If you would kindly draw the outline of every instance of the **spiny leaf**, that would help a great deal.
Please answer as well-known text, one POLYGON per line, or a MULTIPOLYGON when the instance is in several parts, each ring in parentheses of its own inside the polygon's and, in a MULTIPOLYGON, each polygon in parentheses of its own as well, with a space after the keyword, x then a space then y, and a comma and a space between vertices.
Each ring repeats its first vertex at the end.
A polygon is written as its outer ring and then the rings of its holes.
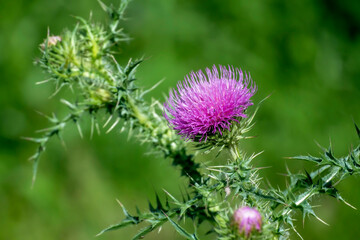
POLYGON ((36 180, 37 173, 40 157, 40 151, 39 151, 34 155, 38 155, 34 158, 33 165, 33 170, 32 183, 31 187, 33 188, 34 185, 36 180))
POLYGON ((330 169, 328 174, 323 177, 322 176, 322 180, 324 183, 325 184, 331 181, 338 173, 340 169, 340 167, 335 167, 337 166, 333 167, 330 169))
MULTIPOLYGON (((22 137, 22 139, 29 141, 31 141, 37 143, 42 144, 48 141, 49 139, 48 137, 38 138, 22 137)), ((32 159, 32 157, 29 158, 32 159)))
POLYGON ((309 173, 305 170, 305 172, 307 179, 308 184, 311 185, 313 184, 313 180, 309 173))
POLYGON ((333 154, 331 146, 330 146, 327 151, 326 150, 324 155, 328 161, 329 161, 336 165, 338 164, 338 162, 334 155, 333 154))
POLYGON ((188 233, 187 231, 175 222, 168 216, 164 213, 168 220, 174 227, 179 234, 187 238, 188 239, 194 240, 198 240, 198 239, 195 233, 193 234, 188 233))
POLYGON ((329 168, 331 167, 330 165, 326 165, 312 172, 311 173, 310 175, 312 179, 313 179, 320 175, 329 168))
POLYGON ((324 159, 314 157, 309 155, 310 156, 305 156, 301 155, 299 156, 291 157, 290 159, 304 160, 317 163, 321 163, 323 160, 324 159))
POLYGON ((351 204, 344 200, 340 194, 338 194, 337 199, 341 201, 347 205, 355 210, 357 210, 357 208, 351 205, 351 204))
POLYGON ((97 236, 102 235, 103 233, 114 230, 130 225, 135 225, 140 223, 139 217, 131 216, 121 202, 117 199, 116 200, 121 207, 123 211, 123 212, 126 217, 124 220, 117 224, 111 225, 107 228, 103 230, 95 236, 97 236))
POLYGON ((285 216, 284 219, 285 222, 290 225, 293 230, 301 239, 301 240, 305 240, 303 238, 296 229, 293 222, 291 217, 289 216, 285 216))
POLYGON ((114 21, 118 21, 123 18, 123 14, 129 2, 128 0, 123 0, 121 1, 119 9, 115 9, 112 5, 108 6, 101 1, 99 0, 98 1, 102 9, 106 12, 107 12, 111 20, 112 19, 114 21))
POLYGON ((148 199, 148 203, 150 212, 156 212, 156 210, 153 206, 149 200, 148 199))
POLYGON ((177 199, 164 189, 162 190, 173 200, 176 205, 181 205, 181 204, 177 199))
POLYGON ((133 59, 130 59, 124 71, 125 73, 128 77, 127 81, 131 80, 130 76, 131 76, 139 65, 139 64, 143 62, 143 59, 139 59, 134 61, 131 60, 133 59))
POLYGON ((360 139, 360 130, 356 123, 354 123, 357 134, 360 139))
POLYGON ((144 228, 137 233, 132 239, 132 240, 141 239, 145 236, 144 235, 148 234, 149 233, 160 226, 166 222, 163 220, 161 221, 157 221, 154 223, 144 228))
POLYGON ((117 224, 111 225, 97 234, 96 236, 99 236, 106 232, 119 229, 129 225, 137 224, 135 222, 130 219, 124 219, 123 221, 117 224))
POLYGON ((301 204, 303 202, 307 200, 314 192, 314 191, 315 190, 311 189, 307 191, 298 196, 296 202, 295 200, 295 205, 297 205, 297 206, 301 204))
POLYGON ((116 200, 121 207, 125 216, 128 218, 134 218, 134 217, 130 215, 122 203, 117 199, 116 200))
POLYGON ((328 226, 330 225, 328 224, 317 216, 313 210, 312 206, 307 202, 305 202, 300 206, 302 207, 303 215, 303 222, 306 216, 310 216, 310 215, 315 217, 318 220, 324 224, 328 226))
POLYGON ((68 106, 70 109, 75 111, 76 109, 77 111, 77 106, 64 99, 61 99, 60 102, 68 106))
POLYGON ((163 210, 164 209, 161 202, 159 197, 157 193, 156 194, 156 200, 157 206, 157 210, 163 210))

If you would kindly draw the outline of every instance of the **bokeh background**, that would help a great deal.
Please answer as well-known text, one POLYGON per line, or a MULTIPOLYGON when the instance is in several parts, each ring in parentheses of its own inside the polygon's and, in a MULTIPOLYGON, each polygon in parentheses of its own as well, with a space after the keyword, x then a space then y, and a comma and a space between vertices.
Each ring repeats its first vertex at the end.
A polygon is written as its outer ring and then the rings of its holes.
MULTIPOLYGON (((133 0, 129 7, 124 27, 133 39, 129 44, 123 44, 118 60, 124 64, 129 58, 145 56, 149 59, 138 69, 138 85, 148 88, 164 77, 164 82, 148 96, 163 100, 165 93, 189 72, 215 64, 231 64, 250 72, 259 89, 255 99, 255 103, 272 94, 260 109, 252 134, 258 137, 243 143, 249 153, 265 150, 256 162, 256 166, 273 166, 261 172, 264 179, 268 179, 276 186, 284 187, 285 179, 282 175, 287 164, 294 171, 310 170, 311 166, 295 161, 286 160, 284 157, 309 153, 315 155, 321 152, 314 141, 326 147, 332 142, 337 156, 347 154, 351 146, 359 143, 353 127, 353 119, 360 124, 360 0, 295 0, 291 1, 275 0, 259 1, 235 0, 222 1, 210 0, 133 0)), ((117 198, 133 212, 136 205, 145 210, 148 200, 154 201, 156 191, 162 196, 163 188, 177 196, 186 185, 176 169, 172 168, 169 161, 155 155, 146 155, 147 148, 117 131, 81 140, 74 126, 70 125, 63 135, 68 148, 63 148, 57 139, 53 139, 41 159, 37 182, 31 190, 32 165, 26 160, 36 148, 35 144, 20 139, 21 136, 37 136, 34 130, 50 126, 46 119, 37 114, 35 110, 50 114, 55 111, 62 117, 67 109, 58 102, 63 93, 51 99, 47 97, 55 90, 53 85, 34 85, 47 77, 32 62, 39 54, 38 45, 46 36, 48 26, 52 34, 59 34, 63 28, 73 27, 76 21, 72 16, 88 17, 91 10, 96 21, 104 21, 106 17, 95 0, 17 0, 9 1, 1 0, 0 15, 0 191, 0 239, 40 240, 45 239, 93 239, 96 233, 105 227, 122 219, 122 212, 115 200, 117 198)), ((301 220, 297 223, 299 231, 305 239, 358 239, 360 235, 360 213, 331 198, 315 199, 316 204, 323 205, 315 212, 331 226, 324 225, 313 218, 307 219, 303 228, 301 220)), ((360 209, 359 177, 351 177, 338 186, 345 199, 360 209)), ((131 227, 103 235, 97 239, 130 239, 138 228, 131 227)), ((161 233, 151 233, 146 239, 181 239, 169 225, 165 225, 161 233)), ((291 239, 299 239, 294 233, 291 239)))

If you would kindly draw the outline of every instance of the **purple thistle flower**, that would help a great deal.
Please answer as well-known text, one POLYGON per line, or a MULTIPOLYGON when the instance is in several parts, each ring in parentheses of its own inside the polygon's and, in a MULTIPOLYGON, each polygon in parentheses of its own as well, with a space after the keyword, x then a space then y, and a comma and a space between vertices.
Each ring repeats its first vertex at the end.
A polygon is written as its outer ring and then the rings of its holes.
POLYGON ((262 218, 260 213, 255 209, 247 206, 245 206, 238 209, 234 212, 234 220, 237 225, 238 225, 238 229, 240 234, 245 234, 246 237, 249 237, 250 233, 255 229, 259 232, 261 231, 262 222, 262 218))
POLYGON ((256 87, 253 83, 250 76, 243 74, 242 70, 231 66, 219 66, 220 74, 215 64, 212 69, 206 68, 206 75, 200 70, 196 72, 192 72, 186 76, 184 81, 177 84, 177 90, 171 89, 168 100, 164 104, 165 109, 164 116, 168 121, 174 130, 177 130, 180 135, 187 139, 193 139, 200 136, 200 142, 205 136, 205 142, 209 134, 214 134, 218 131, 222 136, 222 130, 226 129, 229 130, 232 122, 239 122, 239 118, 246 118, 247 116, 244 112, 249 106, 253 105, 250 99, 256 91, 256 87))

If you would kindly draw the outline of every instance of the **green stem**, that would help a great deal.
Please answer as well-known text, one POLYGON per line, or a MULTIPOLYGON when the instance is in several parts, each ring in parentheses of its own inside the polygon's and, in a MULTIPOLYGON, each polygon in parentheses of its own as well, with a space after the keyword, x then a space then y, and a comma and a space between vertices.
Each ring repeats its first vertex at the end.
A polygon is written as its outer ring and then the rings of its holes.
POLYGON ((148 116, 141 111, 136 105, 133 98, 129 96, 128 97, 128 102, 130 109, 132 109, 133 114, 136 119, 138 120, 139 124, 148 129, 149 129, 151 132, 154 128, 151 121, 149 120, 148 116))

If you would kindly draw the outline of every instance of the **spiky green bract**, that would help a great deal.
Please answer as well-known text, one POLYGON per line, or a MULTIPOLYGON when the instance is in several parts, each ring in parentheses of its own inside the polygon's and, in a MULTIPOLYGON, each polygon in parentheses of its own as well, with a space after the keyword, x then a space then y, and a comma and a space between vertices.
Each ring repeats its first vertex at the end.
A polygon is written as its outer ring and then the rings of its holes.
POLYGON ((107 25, 95 24, 77 16, 78 23, 73 30, 65 30, 62 35, 56 37, 57 41, 53 41, 54 36, 48 36, 41 48, 42 56, 36 63, 47 72, 50 78, 46 82, 53 81, 56 87, 54 95, 64 88, 73 92, 75 103, 61 98, 61 102, 67 105, 70 113, 63 119, 58 119, 55 114, 51 117, 46 117, 53 123, 51 127, 41 130, 44 134, 38 138, 25 138, 39 144, 37 151, 31 158, 34 167, 33 182, 35 181, 38 165, 41 154, 45 149, 47 143, 54 135, 61 136, 62 131, 70 121, 76 123, 80 135, 83 136, 79 120, 85 116, 91 117, 91 136, 95 128, 100 132, 99 123, 97 119, 97 113, 103 109, 109 117, 103 127, 107 133, 117 126, 121 120, 129 131, 129 137, 135 129, 139 140, 152 144, 156 151, 160 151, 167 157, 173 159, 173 165, 181 167, 181 172, 183 176, 191 175, 194 180, 200 180, 200 174, 197 169, 198 165, 191 154, 187 154, 185 144, 172 130, 168 128, 166 120, 161 117, 162 107, 155 99, 149 106, 143 99, 144 95, 148 92, 138 88, 135 83, 135 72, 142 60, 130 60, 126 66, 120 66, 115 59, 114 55, 122 41, 126 41, 129 37, 119 28, 128 1, 123 0, 118 9, 107 6, 100 2, 101 6, 106 10, 110 18, 107 25))
POLYGON ((229 148, 236 145, 240 142, 245 139, 251 138, 251 136, 245 135, 253 128, 254 124, 254 119, 261 105, 268 97, 266 97, 258 103, 255 109, 252 113, 249 113, 247 118, 238 118, 236 123, 234 120, 230 126, 229 130, 225 131, 221 133, 209 134, 207 136, 207 140, 199 143, 200 137, 195 137, 194 142, 196 142, 196 147, 200 150, 205 150, 205 153, 208 153, 216 149, 218 149, 219 154, 224 148, 229 148))

